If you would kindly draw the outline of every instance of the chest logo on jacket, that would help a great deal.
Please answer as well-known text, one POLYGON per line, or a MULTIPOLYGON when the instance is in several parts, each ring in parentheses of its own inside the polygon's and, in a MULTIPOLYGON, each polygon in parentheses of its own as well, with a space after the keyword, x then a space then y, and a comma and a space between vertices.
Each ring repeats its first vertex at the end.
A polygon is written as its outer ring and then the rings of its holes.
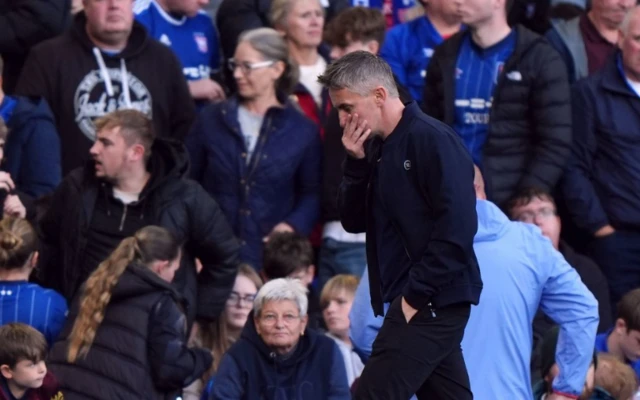
POLYGON ((105 81, 100 70, 93 70, 85 76, 77 87, 74 97, 75 120, 83 134, 91 141, 95 141, 95 129, 94 120, 116 110, 128 108, 137 110, 152 118, 152 98, 148 89, 139 79, 127 71, 127 76, 123 80, 122 70, 117 68, 107 68, 113 95, 110 95, 105 81))

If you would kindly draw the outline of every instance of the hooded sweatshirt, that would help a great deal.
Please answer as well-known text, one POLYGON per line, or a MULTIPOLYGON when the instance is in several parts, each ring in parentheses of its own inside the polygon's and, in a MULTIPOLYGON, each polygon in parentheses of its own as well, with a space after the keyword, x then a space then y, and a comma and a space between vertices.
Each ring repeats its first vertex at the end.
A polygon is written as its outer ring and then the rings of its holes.
POLYGON ((219 367, 210 400, 236 399, 249 400, 259 399, 266 400, 346 400, 351 399, 344 362, 340 350, 333 340, 308 328, 291 353, 283 356, 278 355, 268 347, 256 331, 253 313, 251 313, 239 340, 235 343, 223 358, 219 367))
POLYGON ((44 97, 51 106, 61 138, 62 152, 62 168, 65 175, 73 169, 81 166, 88 157, 88 151, 95 139, 95 119, 118 109, 137 109, 152 118, 157 137, 185 138, 195 116, 195 108, 182 73, 181 65, 170 49, 150 38, 142 25, 134 21, 125 49, 116 54, 103 51, 92 42, 86 31, 87 20, 83 11, 75 16, 71 30, 56 38, 41 43, 32 50, 24 68, 16 90, 17 94, 44 97))
POLYGON ((582 282, 578 274, 535 225, 511 221, 491 202, 478 199, 476 208, 478 216, 478 230, 474 239, 474 247, 485 284, 478 306, 472 309, 462 344, 463 353, 469 374, 472 391, 477 400, 510 399, 532 399, 532 390, 530 384, 530 363, 532 348, 532 324, 538 306, 561 326, 556 356, 560 374, 553 383, 554 391, 572 397, 581 393, 587 371, 592 361, 593 349, 598 322, 598 312, 597 301, 582 282))

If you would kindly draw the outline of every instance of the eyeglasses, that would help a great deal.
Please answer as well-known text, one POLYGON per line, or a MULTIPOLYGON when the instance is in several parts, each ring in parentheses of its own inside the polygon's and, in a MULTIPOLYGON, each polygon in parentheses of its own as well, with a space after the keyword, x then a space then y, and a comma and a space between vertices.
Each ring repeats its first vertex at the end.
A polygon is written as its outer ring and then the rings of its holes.
POLYGON ((532 211, 526 211, 518 215, 515 219, 518 221, 528 223, 534 223, 538 217, 545 219, 549 218, 556 215, 556 210, 550 207, 546 207, 538 210, 534 212, 532 211))
POLYGON ((251 71, 272 66, 276 61, 270 60, 259 62, 251 63, 246 61, 242 62, 236 62, 235 59, 229 59, 227 63, 228 69, 235 73, 236 68, 240 68, 243 74, 248 75, 251 71))
POLYGON ((228 305, 239 305, 242 307, 243 303, 249 307, 247 308, 252 308, 256 295, 252 294, 241 296, 238 292, 232 291, 227 300, 228 305))
MULTIPOLYGON (((275 325, 279 318, 276 314, 266 314, 261 317, 261 321, 262 320, 264 324, 268 326, 275 325)), ((300 319, 299 315, 297 316, 293 314, 285 314, 281 317, 285 325, 289 325, 300 319)))

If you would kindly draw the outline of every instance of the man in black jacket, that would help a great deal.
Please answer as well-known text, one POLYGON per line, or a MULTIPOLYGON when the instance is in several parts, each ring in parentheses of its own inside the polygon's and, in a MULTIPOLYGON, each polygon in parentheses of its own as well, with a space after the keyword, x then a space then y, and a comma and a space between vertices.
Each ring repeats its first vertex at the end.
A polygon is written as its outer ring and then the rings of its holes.
POLYGON ((360 379, 355 399, 375 399, 408 398, 415 392, 419 399, 472 399, 469 381, 460 346, 471 305, 478 303, 482 284, 473 246, 477 225, 472 161, 453 131, 445 125, 423 114, 415 102, 403 105, 391 69, 382 59, 368 52, 358 51, 346 55, 329 66, 319 81, 329 89, 333 105, 337 108, 344 131, 342 140, 347 154, 339 197, 339 207, 342 225, 350 233, 367 232, 368 267, 373 310, 376 315, 383 315, 383 303, 391 303, 383 325, 373 346, 372 355, 360 379), (363 144, 371 136, 381 137, 382 143, 375 154, 368 154, 374 162, 368 163, 363 144))
POLYGON ((132 110, 119 110, 97 121, 97 139, 90 151, 92 160, 86 167, 77 169, 67 176, 55 192, 49 209, 40 222, 43 250, 39 263, 43 283, 60 292, 70 301, 77 295, 80 287, 88 277, 122 240, 146 225, 159 225, 171 231, 183 245, 181 268, 176 273, 174 284, 185 300, 186 313, 190 322, 196 317, 210 320, 217 317, 222 310, 234 283, 237 270, 239 245, 216 202, 195 182, 184 179, 188 169, 187 155, 182 144, 162 139, 155 139, 152 124, 142 113, 132 110), (201 261, 204 269, 197 275, 195 266, 196 257, 201 261))
POLYGON ((151 118, 158 136, 180 139, 185 137, 195 117, 195 107, 182 73, 182 66, 171 50, 164 45, 150 38, 143 26, 133 19, 133 0, 112 1, 84 0, 84 11, 75 15, 72 28, 61 36, 41 43, 32 50, 23 69, 16 91, 18 95, 43 97, 52 109, 61 138, 63 176, 86 162, 88 151, 95 140, 94 120, 113 111, 126 108, 139 110, 151 118))
MULTIPOLYGON (((361 277, 366 267, 366 237, 364 233, 352 234, 345 231, 341 224, 337 201, 339 188, 342 177, 342 163, 346 153, 341 141, 343 129, 340 125, 339 111, 334 107, 325 122, 322 210, 324 226, 323 231, 323 240, 318 263, 318 278, 320 291, 330 278, 339 274, 350 274, 361 277)), ((377 8, 353 7, 342 12, 330 22, 325 33, 325 41, 331 48, 331 58, 337 59, 353 51, 362 50, 377 54, 385 37, 386 23, 384 16, 377 8)), ((411 102, 411 95, 396 80, 401 101, 405 103, 411 102)), ((374 145, 373 140, 368 145, 374 145)))
POLYGON ((488 199, 502 207, 521 188, 537 187, 550 192, 559 180, 570 152, 571 128, 570 94, 566 68, 557 52, 540 36, 519 25, 512 30, 507 23, 506 11, 511 0, 498 0, 502 5, 501 9, 494 7, 492 2, 477 0, 467 0, 459 7, 463 23, 468 29, 453 36, 437 48, 428 68, 424 99, 424 112, 454 127, 484 175, 488 199))
POLYGON ((6 64, 3 74, 3 88, 6 93, 12 94, 19 77, 22 66, 30 49, 35 45, 47 39, 55 37, 66 29, 70 20, 70 0, 0 0, 0 54, 4 59, 6 64))

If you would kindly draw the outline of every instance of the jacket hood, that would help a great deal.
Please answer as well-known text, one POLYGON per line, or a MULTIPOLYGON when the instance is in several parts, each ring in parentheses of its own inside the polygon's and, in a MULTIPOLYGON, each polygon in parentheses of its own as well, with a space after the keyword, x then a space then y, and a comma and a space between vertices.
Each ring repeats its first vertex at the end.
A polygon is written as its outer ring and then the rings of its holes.
POLYGON ((32 123, 36 120, 50 121, 55 127, 55 123, 52 112, 46 101, 42 98, 24 97, 18 97, 16 106, 14 110, 11 118, 9 121, 8 128, 12 130, 15 129, 17 130, 27 123, 32 123))
POLYGON ((181 179, 187 176, 189 169, 189 161, 186 148, 183 144, 175 140, 162 138, 157 138, 151 148, 151 156, 147 165, 147 169, 151 174, 151 179, 149 183, 141 193, 141 197, 156 188, 169 179, 181 179))
POLYGON ((311 329, 306 328, 304 335, 300 339, 291 357, 279 360, 274 351, 266 345, 257 332, 254 320, 253 310, 249 315, 245 326, 241 334, 241 338, 246 340, 250 343, 257 349, 264 359, 271 363, 278 362, 279 367, 294 367, 299 363, 305 360, 312 351, 317 340, 318 334, 311 329))
POLYGON ((180 297, 171 284, 163 280, 153 272, 146 267, 135 264, 130 264, 127 268, 115 286, 112 292, 111 301, 116 302, 126 300, 130 298, 155 293, 166 292, 179 302, 180 297))
MULTIPOLYGON (((121 58, 128 59, 136 56, 144 50, 150 39, 144 26, 138 22, 134 20, 131 32, 129 36, 127 44, 124 50, 118 54, 113 56, 113 58, 121 58)), ((75 15, 71 31, 71 35, 75 38, 88 50, 92 51, 96 46, 89 37, 86 30, 87 19, 85 14, 83 11, 75 15)))
POLYGON ((477 199, 476 202, 476 208, 478 219, 478 229, 474 239, 474 242, 494 241, 505 235, 511 222, 508 218, 496 205, 489 201, 477 199))

